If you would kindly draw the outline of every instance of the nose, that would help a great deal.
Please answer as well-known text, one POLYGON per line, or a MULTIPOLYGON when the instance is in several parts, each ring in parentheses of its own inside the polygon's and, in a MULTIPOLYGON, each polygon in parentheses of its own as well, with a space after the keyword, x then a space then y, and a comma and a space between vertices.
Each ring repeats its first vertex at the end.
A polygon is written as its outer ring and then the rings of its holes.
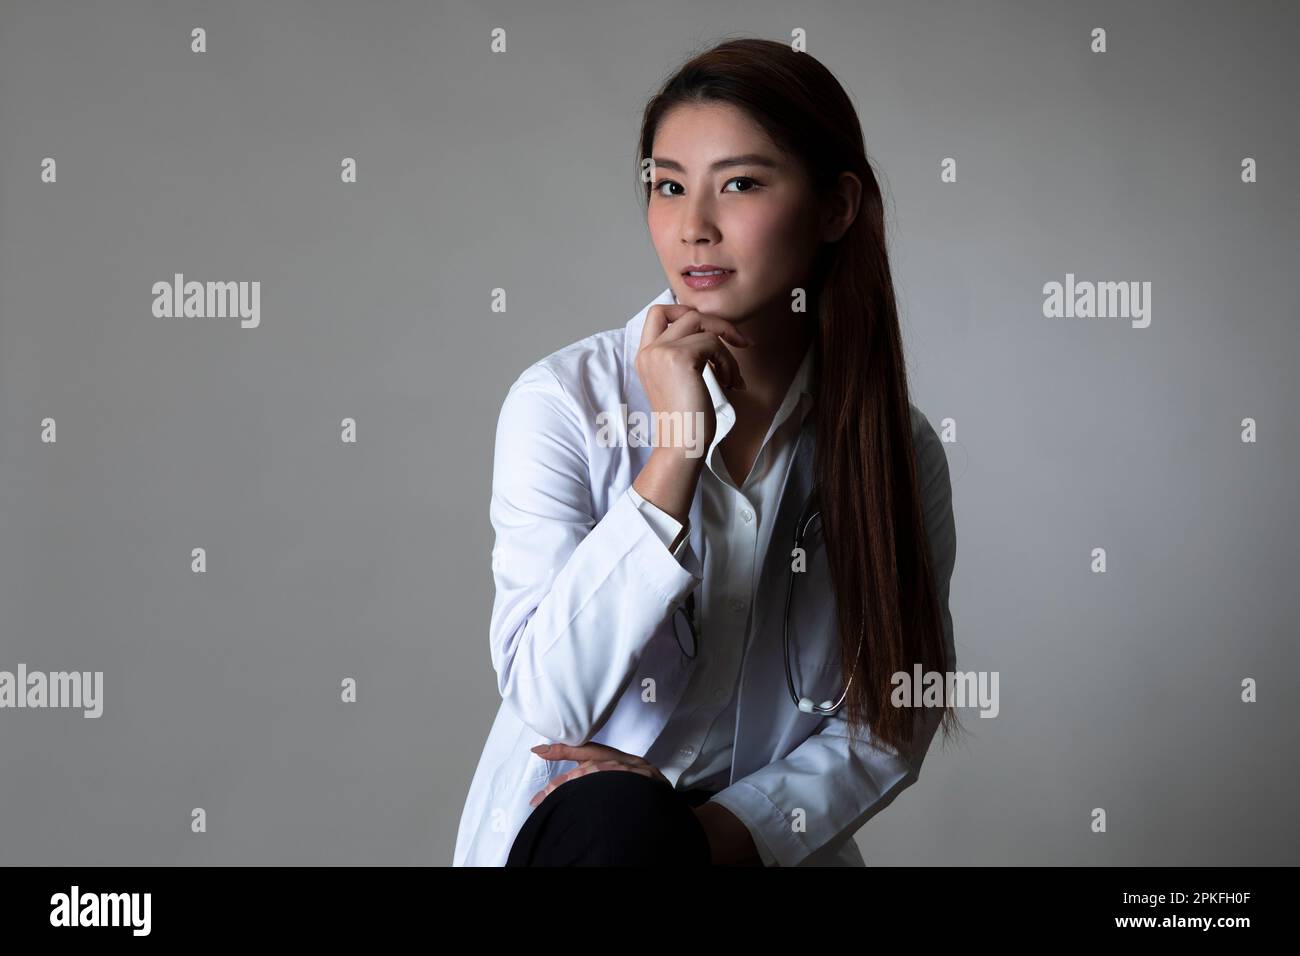
POLYGON ((716 242, 721 238, 713 216, 712 206, 702 199, 693 199, 684 204, 685 209, 681 225, 681 236, 683 243, 694 244, 702 242, 716 242))

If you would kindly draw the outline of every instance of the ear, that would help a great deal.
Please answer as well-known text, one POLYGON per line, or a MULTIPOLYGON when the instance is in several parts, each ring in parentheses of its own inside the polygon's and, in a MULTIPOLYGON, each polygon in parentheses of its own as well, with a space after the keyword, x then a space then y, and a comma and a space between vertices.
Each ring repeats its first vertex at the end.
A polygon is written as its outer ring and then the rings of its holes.
POLYGON ((862 193, 862 185, 860 179, 852 172, 846 171, 841 173, 835 187, 828 200, 822 220, 821 237, 823 242, 834 242, 840 239, 853 223, 859 211, 862 193))

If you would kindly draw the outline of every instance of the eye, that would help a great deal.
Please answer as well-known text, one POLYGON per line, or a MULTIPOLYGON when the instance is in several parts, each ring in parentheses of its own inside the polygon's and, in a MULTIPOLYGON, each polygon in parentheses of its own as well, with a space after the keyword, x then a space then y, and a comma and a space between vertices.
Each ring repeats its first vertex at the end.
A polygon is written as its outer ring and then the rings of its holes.
MULTIPOLYGON (((745 176, 738 176, 729 180, 725 185, 729 186, 733 183, 738 183, 742 182, 750 184, 750 188, 731 190, 732 192, 745 193, 754 191, 762 185, 755 179, 745 176)), ((668 179, 663 179, 653 184, 653 191, 664 197, 679 195, 681 193, 664 193, 661 189, 665 186, 680 186, 678 182, 668 179)))

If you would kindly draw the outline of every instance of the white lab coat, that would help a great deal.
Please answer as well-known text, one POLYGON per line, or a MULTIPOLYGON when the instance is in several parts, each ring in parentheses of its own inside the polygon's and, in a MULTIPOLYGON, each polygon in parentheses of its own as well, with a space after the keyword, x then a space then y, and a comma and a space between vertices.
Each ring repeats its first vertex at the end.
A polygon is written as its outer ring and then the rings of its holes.
MULTIPOLYGON (((680 562, 670 554, 626 492, 652 452, 631 440, 608 447, 597 439, 599 413, 651 413, 634 362, 649 305, 677 302, 668 288, 620 328, 596 333, 540 359, 521 374, 508 393, 498 421, 490 514, 496 535, 492 561, 496 592, 490 626, 490 653, 502 701, 472 779, 460 821, 453 866, 501 866, 530 811, 529 797, 578 763, 545 760, 529 751, 536 743, 600 743, 643 756, 660 733, 689 681, 692 664, 678 649, 671 613, 702 578, 704 547, 698 490, 690 512, 689 548, 680 562)), ((713 797, 763 840, 779 865, 866 865, 852 835, 915 780, 942 713, 936 708, 918 711, 919 745, 909 760, 847 735, 843 711, 831 717, 800 713, 789 697, 783 660, 782 623, 794 523, 812 485, 813 416, 798 437, 753 609, 753 624, 740 675, 730 785, 713 797)), ((819 701, 838 698, 843 686, 830 583, 822 549, 815 548, 797 585, 802 616, 791 615, 791 667, 797 689, 819 701), (821 601, 804 601, 804 587, 827 596, 821 601)), ((928 419, 912 405, 911 414, 948 651, 955 654, 947 595, 956 552, 947 456, 928 419)))

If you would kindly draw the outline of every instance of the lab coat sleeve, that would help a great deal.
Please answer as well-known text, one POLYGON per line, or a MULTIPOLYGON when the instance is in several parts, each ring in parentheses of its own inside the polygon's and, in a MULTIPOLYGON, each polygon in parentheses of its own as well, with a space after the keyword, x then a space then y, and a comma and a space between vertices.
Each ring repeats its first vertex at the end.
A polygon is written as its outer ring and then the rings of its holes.
MULTIPOLYGON (((870 819, 890 804, 896 796, 919 778, 920 766, 943 717, 940 708, 918 708, 914 737, 909 753, 904 756, 882 746, 866 729, 850 739, 847 720, 838 714, 823 718, 816 731, 784 757, 739 780, 712 797, 746 824, 763 856, 765 848, 780 866, 796 866, 825 846, 851 837, 870 819)), ((948 590, 956 558, 956 540, 948 465, 943 445, 927 421, 918 436, 918 455, 927 535, 930 543, 942 622, 951 667, 956 666, 948 590)))
POLYGON ((644 649, 658 627, 700 582, 666 547, 629 494, 619 494, 599 521, 594 519, 585 419, 590 412, 574 402, 549 367, 533 365, 513 383, 501 408, 496 434, 490 517, 496 535, 491 561, 496 591, 490 625, 491 656, 501 696, 525 724, 550 741, 572 745, 586 743, 606 721, 632 677, 644 649))
POLYGON ((689 542, 685 535, 689 527, 689 521, 683 524, 640 495, 633 486, 629 485, 627 493, 636 504, 639 511, 655 531, 658 537, 681 563, 684 552, 689 542), (674 549, 673 545, 674 541, 678 542, 674 549))

